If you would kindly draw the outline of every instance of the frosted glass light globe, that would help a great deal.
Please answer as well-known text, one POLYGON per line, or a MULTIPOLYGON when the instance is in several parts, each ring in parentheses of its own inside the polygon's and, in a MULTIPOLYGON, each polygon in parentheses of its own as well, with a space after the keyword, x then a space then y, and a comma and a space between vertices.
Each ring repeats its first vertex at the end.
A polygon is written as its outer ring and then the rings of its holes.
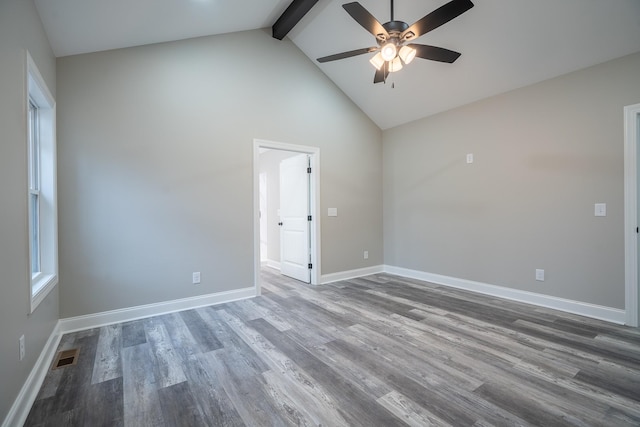
POLYGON ((396 57, 397 51, 396 45, 390 42, 389 42, 383 46, 380 53, 381 53, 382 57, 385 61, 390 61, 394 59, 396 57))

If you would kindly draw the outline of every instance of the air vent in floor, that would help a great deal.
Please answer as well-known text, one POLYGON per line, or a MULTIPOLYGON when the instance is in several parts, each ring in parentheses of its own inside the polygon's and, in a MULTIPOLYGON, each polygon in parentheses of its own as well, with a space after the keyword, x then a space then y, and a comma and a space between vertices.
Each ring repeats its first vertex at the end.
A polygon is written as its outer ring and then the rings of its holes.
POLYGON ((69 349, 71 350, 66 350, 58 352, 52 369, 56 369, 68 366, 75 365, 78 357, 79 349, 69 349))

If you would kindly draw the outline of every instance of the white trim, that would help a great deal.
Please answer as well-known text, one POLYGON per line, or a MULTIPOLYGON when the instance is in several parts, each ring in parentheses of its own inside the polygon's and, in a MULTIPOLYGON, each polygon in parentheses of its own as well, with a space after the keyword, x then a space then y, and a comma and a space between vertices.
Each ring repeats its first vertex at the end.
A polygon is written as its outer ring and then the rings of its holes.
POLYGON ((139 306, 68 318, 60 319, 60 332, 65 333, 105 326, 111 324, 124 322, 201 307, 230 302, 255 297, 256 295, 254 286, 241 289, 210 294, 139 306))
POLYGON ((312 222, 310 239, 311 243, 311 262, 313 266, 311 273, 311 284, 316 285, 321 283, 321 246, 320 183, 320 149, 316 147, 284 143, 258 139, 253 139, 253 160, 254 226, 254 280, 256 291, 256 295, 260 295, 260 271, 261 263, 260 259, 259 200, 259 172, 260 165, 259 158, 261 149, 271 149, 303 153, 310 156, 312 172, 311 177, 311 190, 310 194, 312 222))
MULTIPOLYGON (((33 276, 29 268, 30 285, 29 289, 30 313, 34 312, 38 306, 58 283, 58 232, 57 209, 57 174, 56 103, 43 78, 29 52, 25 49, 25 117, 27 117, 30 98, 37 105, 39 113, 39 139, 42 152, 48 153, 47 157, 41 157, 39 166, 41 175, 48 177, 47 181, 42 183, 40 190, 40 233, 41 269, 44 274, 33 276)), ((32 229, 29 225, 29 265, 31 265, 31 255, 32 229)), ((27 211, 31 212, 30 204, 27 211)), ((25 134, 29 135, 30 129, 25 134)))
POLYGON ((625 256, 625 300, 626 324, 638 327, 638 235, 636 231, 638 224, 638 209, 637 190, 638 170, 637 159, 640 137, 638 131, 640 112, 640 104, 624 107, 624 127, 625 131, 624 146, 624 208, 625 256))
POLYGON ((24 425, 33 404, 39 392, 59 343, 61 336, 58 322, 51 333, 36 362, 2 424, 2 427, 20 426, 24 425))
POLYGON ((553 309, 620 324, 625 324, 625 314, 624 310, 571 300, 525 291, 514 289, 463 279, 393 266, 385 265, 384 272, 391 274, 470 291, 506 299, 553 309))
POLYGON ((56 103, 55 100, 47 86, 45 81, 30 54, 26 49, 25 51, 26 55, 27 85, 26 91, 27 95, 26 100, 30 94, 35 99, 36 103, 47 105, 49 109, 54 107, 56 103), (30 93, 29 86, 36 86, 37 91, 30 93))
POLYGON ((384 269, 383 265, 373 266, 345 271, 327 274, 321 276, 321 283, 324 284, 365 276, 374 274, 383 273, 384 269))
POLYGON ((44 275, 40 274, 38 278, 32 280, 32 290, 36 290, 36 292, 32 293, 31 306, 31 312, 33 312, 37 307, 48 295, 53 288, 57 285, 58 281, 57 276, 52 274, 44 275))

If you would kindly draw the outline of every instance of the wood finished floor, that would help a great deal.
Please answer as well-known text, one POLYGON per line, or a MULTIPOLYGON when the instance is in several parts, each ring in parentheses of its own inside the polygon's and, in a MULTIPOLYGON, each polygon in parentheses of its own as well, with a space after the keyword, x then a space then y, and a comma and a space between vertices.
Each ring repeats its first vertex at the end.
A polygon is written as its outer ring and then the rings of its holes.
POLYGON ((297 425, 348 426, 468 426, 513 425, 640 426, 640 330, 387 275, 378 275, 314 287, 265 271, 263 275, 263 297, 186 311, 64 335, 58 350, 80 348, 77 365, 49 371, 25 425, 30 426, 281 426, 297 425))

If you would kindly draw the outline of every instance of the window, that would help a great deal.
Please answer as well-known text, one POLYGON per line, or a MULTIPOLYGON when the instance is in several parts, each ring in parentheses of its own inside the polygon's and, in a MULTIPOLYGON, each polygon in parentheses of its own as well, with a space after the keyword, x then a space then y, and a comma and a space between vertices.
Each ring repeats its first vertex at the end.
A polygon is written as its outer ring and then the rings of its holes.
POLYGON ((56 154, 55 127, 55 102, 30 55, 27 52, 27 121, 28 192, 29 257, 30 273, 30 291, 31 313, 55 286, 58 280, 57 231, 56 154))
POLYGON ((41 253, 39 236, 40 218, 39 200, 40 194, 39 190, 40 186, 40 148, 38 134, 39 134, 38 109, 32 99, 29 99, 28 118, 28 138, 29 142, 28 149, 29 181, 29 213, 30 235, 30 258, 31 272, 32 276, 41 273, 40 265, 40 253, 41 253))

